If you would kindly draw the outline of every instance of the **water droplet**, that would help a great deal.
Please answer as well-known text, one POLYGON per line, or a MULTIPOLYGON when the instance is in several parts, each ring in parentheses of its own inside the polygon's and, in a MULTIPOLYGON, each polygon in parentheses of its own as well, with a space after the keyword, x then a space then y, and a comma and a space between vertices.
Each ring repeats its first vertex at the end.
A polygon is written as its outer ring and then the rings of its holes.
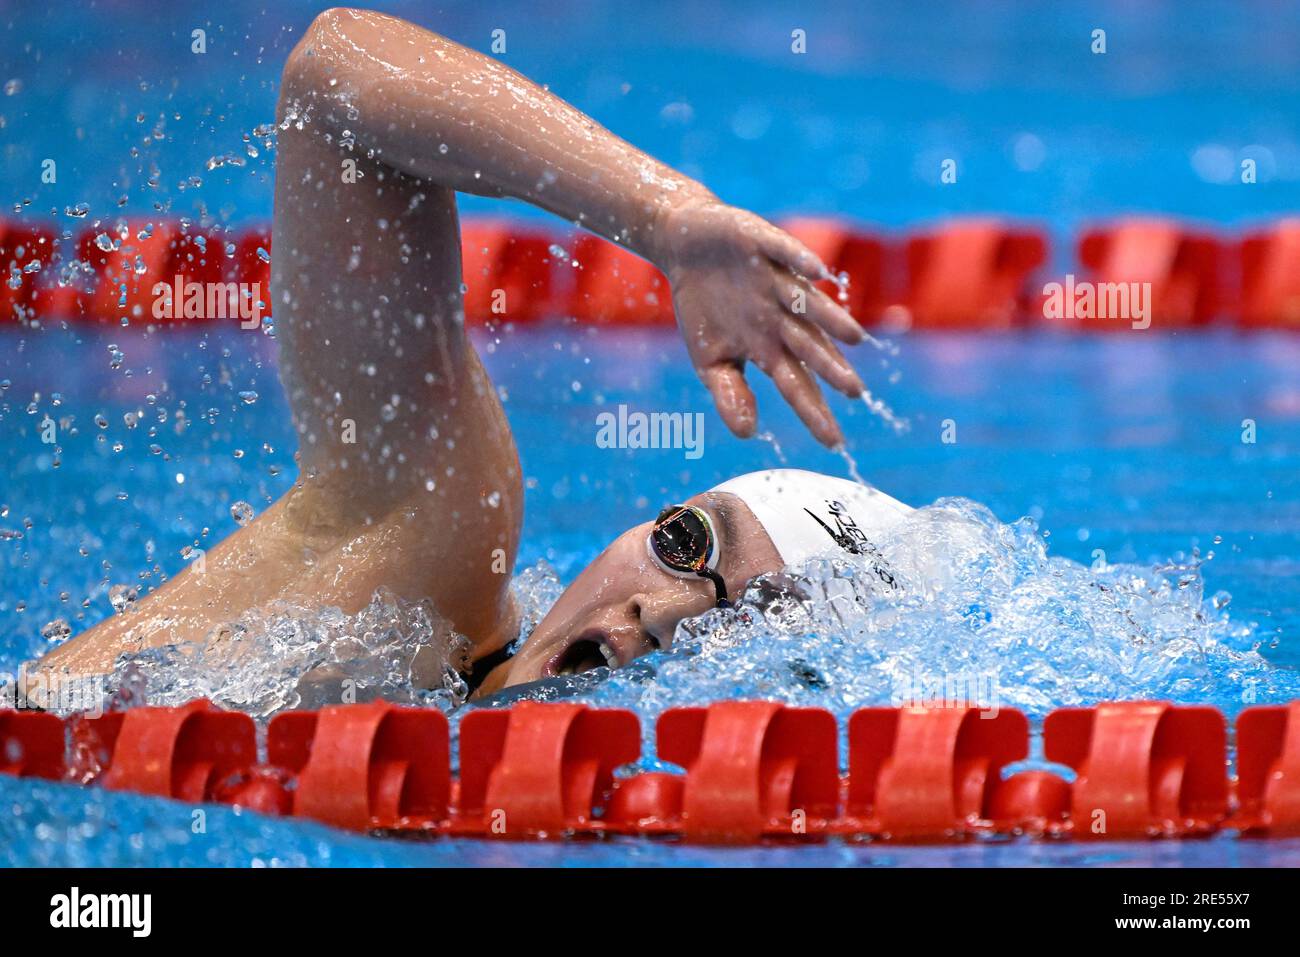
POLYGON ((52 644, 60 642, 70 636, 72 630, 70 625, 65 619, 59 618, 46 623, 40 630, 41 636, 48 642, 52 644))
POLYGON ((232 504, 230 508, 230 514, 237 524, 242 527, 247 526, 253 520, 255 513, 251 504, 241 500, 232 504))
POLYGON ((138 598, 138 591, 135 586, 127 585, 113 585, 109 591, 109 598, 110 604, 116 613, 121 613, 138 598))

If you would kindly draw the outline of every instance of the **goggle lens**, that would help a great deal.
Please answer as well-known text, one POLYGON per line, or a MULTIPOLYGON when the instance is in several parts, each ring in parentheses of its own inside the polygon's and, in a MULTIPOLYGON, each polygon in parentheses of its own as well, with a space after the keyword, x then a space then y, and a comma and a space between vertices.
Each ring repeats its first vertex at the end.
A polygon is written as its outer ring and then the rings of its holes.
POLYGON ((680 572, 694 574, 712 581, 715 587, 717 606, 729 607, 725 580, 708 565, 716 547, 713 532, 707 516, 699 509, 692 506, 675 505, 664 509, 657 518, 650 536, 650 544, 655 554, 667 567, 680 572))
POLYGON ((652 544, 657 554, 664 563, 677 570, 687 572, 697 572, 707 565, 713 549, 713 536, 707 521, 697 509, 683 506, 674 506, 664 510, 656 521, 652 536, 652 544))

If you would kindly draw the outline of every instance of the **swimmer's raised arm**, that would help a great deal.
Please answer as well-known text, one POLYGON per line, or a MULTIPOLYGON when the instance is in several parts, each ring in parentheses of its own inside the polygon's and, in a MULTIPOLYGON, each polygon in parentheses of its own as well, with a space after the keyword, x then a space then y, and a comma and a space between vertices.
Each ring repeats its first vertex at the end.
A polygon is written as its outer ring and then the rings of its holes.
POLYGON ((842 437, 810 371, 852 397, 863 392, 863 384, 829 337, 856 344, 864 335, 857 321, 808 281, 827 276, 825 265, 797 240, 757 216, 722 204, 703 186, 642 153, 554 95, 496 61, 404 21, 368 11, 336 9, 318 16, 286 65, 281 101, 289 123, 303 123, 341 143, 354 142, 379 162, 419 179, 468 193, 521 198, 613 240, 661 267, 671 281, 677 317, 694 363, 729 427, 740 436, 752 435, 757 421, 754 399, 742 373, 751 361, 775 380, 779 390, 821 442, 836 444, 842 437))
POLYGON ((766 371, 819 440, 833 445, 841 436, 812 374, 855 396, 863 385, 829 338, 857 342, 862 330, 834 301, 809 285, 825 268, 801 243, 754 215, 722 204, 703 187, 639 152, 563 102, 497 62, 401 21, 376 14, 333 9, 317 18, 285 64, 279 105, 271 288, 281 376, 298 438, 299 475, 293 487, 256 517, 129 608, 56 648, 39 664, 40 673, 86 674, 108 671, 122 653, 181 641, 223 644, 243 632, 234 623, 249 610, 283 602, 358 612, 381 587, 408 601, 427 601, 472 647, 470 657, 486 668, 517 635, 519 622, 509 585, 522 523, 522 476, 508 419, 464 328, 455 190, 522 198, 615 240, 660 266, 672 284, 677 317, 694 363, 731 430, 746 436, 756 428, 755 402, 742 373, 748 361, 766 371))

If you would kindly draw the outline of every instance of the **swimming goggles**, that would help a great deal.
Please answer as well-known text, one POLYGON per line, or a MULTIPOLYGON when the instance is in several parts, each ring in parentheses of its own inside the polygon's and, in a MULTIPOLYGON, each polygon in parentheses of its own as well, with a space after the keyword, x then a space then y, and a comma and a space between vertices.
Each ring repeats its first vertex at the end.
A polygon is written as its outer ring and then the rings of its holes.
POLYGON ((714 568, 717 556, 717 540, 708 515, 696 506, 674 505, 666 508, 660 513, 649 536, 649 546, 652 553, 669 571, 680 574, 689 574, 709 579, 714 585, 717 607, 730 607, 725 581, 714 568))

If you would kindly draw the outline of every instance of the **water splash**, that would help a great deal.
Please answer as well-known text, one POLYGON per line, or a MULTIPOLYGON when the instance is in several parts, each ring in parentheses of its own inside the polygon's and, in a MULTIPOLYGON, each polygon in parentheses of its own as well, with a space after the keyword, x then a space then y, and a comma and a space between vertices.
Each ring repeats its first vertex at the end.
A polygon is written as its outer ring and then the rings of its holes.
POLYGON ((671 650, 652 655, 630 668, 583 676, 575 697, 597 706, 634 709, 647 730, 666 708, 748 696, 829 709, 842 719, 858 707, 932 700, 934 688, 979 690, 972 702, 1019 708, 1038 719, 1053 708, 1116 699, 1149 698, 1213 704, 1232 714, 1248 703, 1300 698, 1300 672, 1271 665, 1259 652, 1254 624, 1231 621, 1220 598, 1206 600, 1199 559, 1172 561, 1159 566, 1111 565, 1099 570, 1050 554, 1032 519, 1003 525, 983 506, 964 499, 945 499, 917 511, 878 544, 902 588, 885 588, 870 565, 852 556, 815 562, 752 582, 734 609, 716 609, 678 625, 671 650))
POLYGON ((849 475, 852 480, 860 485, 870 487, 870 483, 866 482, 859 469, 856 460, 845 444, 841 443, 833 447, 832 451, 839 455, 844 461, 849 475))
POLYGON ((381 589, 366 608, 351 616, 337 609, 276 602, 216 629, 206 641, 174 644, 120 657, 107 686, 117 692, 109 707, 120 708, 127 704, 176 705, 201 697, 264 720, 284 709, 322 707, 333 704, 380 699, 449 710, 464 702, 469 691, 459 674, 467 667, 469 645, 428 602, 409 603, 381 589))
POLYGON ((879 418, 892 428, 895 433, 900 435, 910 431, 910 420, 899 417, 885 401, 875 396, 868 390, 864 389, 859 397, 872 414, 879 418))
POLYGON ((778 461, 782 465, 787 465, 787 459, 782 448, 775 434, 769 431, 755 433, 754 438, 759 441, 770 445, 778 461))
POLYGON ((523 569, 511 582, 512 597, 520 620, 518 634, 512 650, 517 650, 532 632, 563 592, 564 587, 554 567, 544 559, 538 561, 536 565, 523 569))

